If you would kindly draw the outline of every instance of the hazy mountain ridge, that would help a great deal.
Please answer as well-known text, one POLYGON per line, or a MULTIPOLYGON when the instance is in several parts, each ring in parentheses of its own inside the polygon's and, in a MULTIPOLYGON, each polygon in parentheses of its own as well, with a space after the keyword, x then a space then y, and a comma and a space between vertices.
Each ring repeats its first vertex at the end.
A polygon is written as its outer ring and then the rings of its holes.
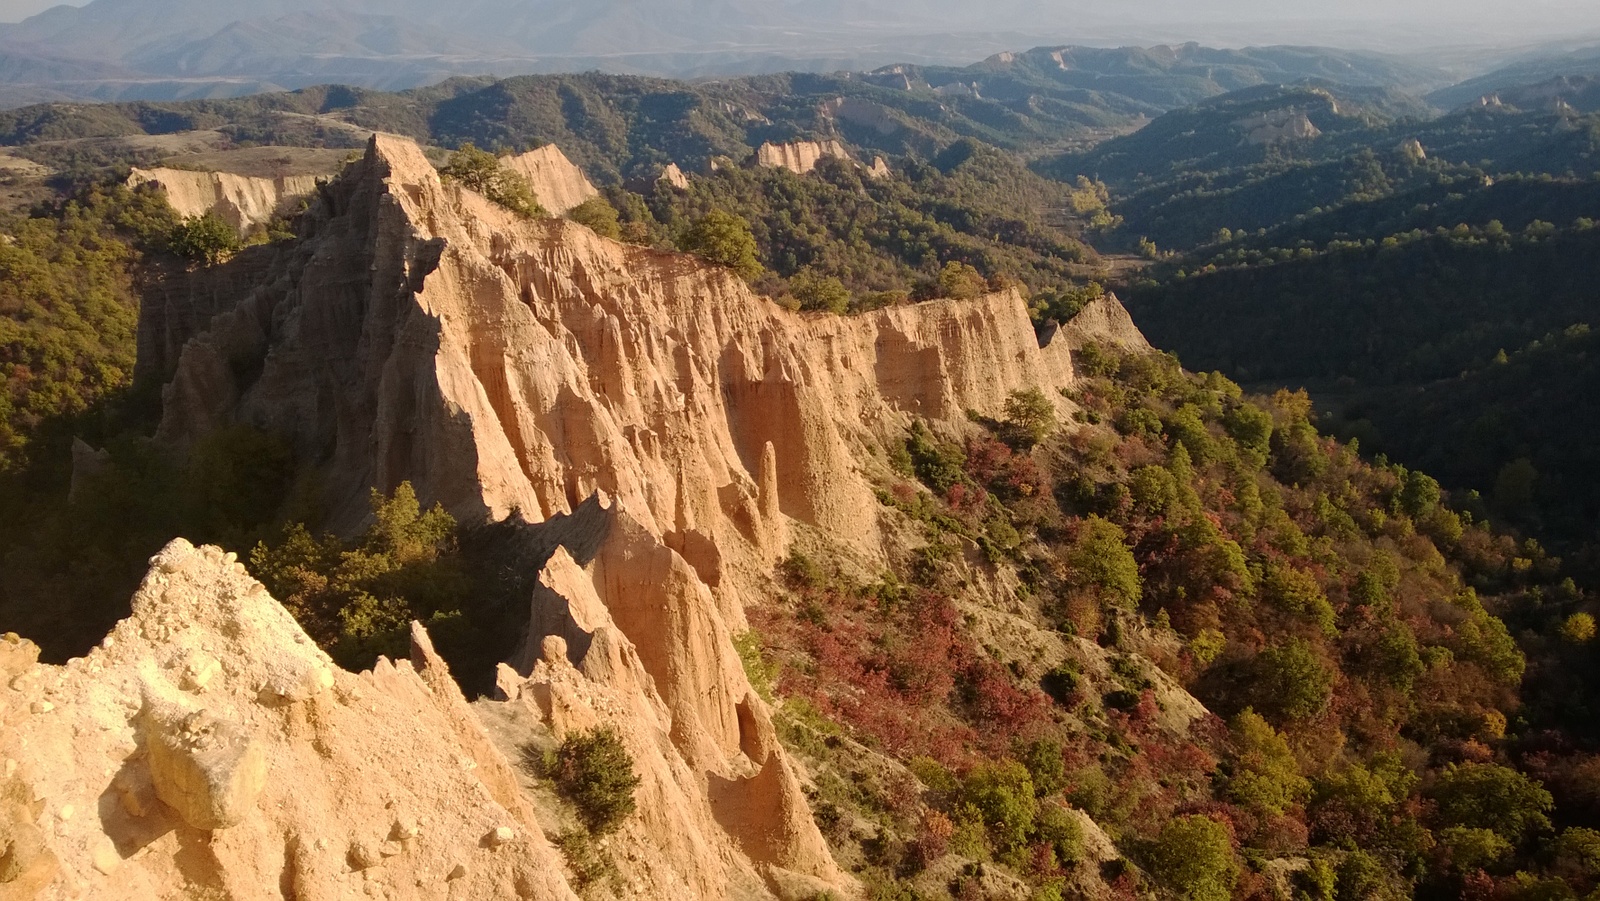
MULTIPOLYGON (((755 4, 745 0, 688 0, 642 5, 611 0, 577 8, 550 0, 512 7, 499 0, 471 0, 445 8, 404 0, 398 3, 346 0, 335 5, 280 0, 240 7, 194 0, 100 0, 83 7, 56 7, 21 23, 0 26, 0 47, 18 60, 4 81, 15 105, 46 88, 71 98, 169 99, 170 89, 109 94, 105 85, 85 84, 92 76, 60 74, 59 60, 86 60, 127 69, 115 77, 142 80, 245 78, 296 88, 335 81, 397 90, 432 83, 452 74, 527 74, 594 69, 640 74, 686 76, 798 69, 821 71, 866 69, 892 62, 948 64, 1059 35, 1092 33, 1095 23, 1011 4, 974 10, 955 4, 934 4, 911 17, 887 4, 755 4)), ((1008 68, 999 58, 1017 59, 1035 75, 1087 71, 1107 78, 1181 74, 1195 78, 1194 90, 1215 82, 1214 93, 1264 81, 1316 76, 1427 89, 1444 83, 1438 73, 1393 57, 1312 49, 1216 50, 1187 46, 1115 50, 1071 48, 1034 59, 1003 54, 984 65, 991 72, 1008 68)), ((1079 78, 1056 79, 1091 88, 1079 78)))

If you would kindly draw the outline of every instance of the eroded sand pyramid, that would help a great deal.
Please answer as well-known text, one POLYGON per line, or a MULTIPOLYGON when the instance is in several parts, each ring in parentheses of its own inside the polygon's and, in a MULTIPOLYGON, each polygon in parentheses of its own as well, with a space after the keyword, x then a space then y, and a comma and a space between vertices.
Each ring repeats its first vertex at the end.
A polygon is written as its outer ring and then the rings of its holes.
POLYGON ((439 178, 414 143, 378 135, 364 158, 319 194, 295 244, 261 248, 167 286, 144 307, 139 372, 167 383, 159 439, 179 449, 225 423, 246 422, 291 437, 300 461, 317 468, 335 528, 358 528, 372 487, 391 491, 402 479, 467 522, 520 517, 549 551, 521 652, 500 668, 500 700, 466 704, 418 626, 412 658, 358 675, 338 671, 233 559, 177 541, 154 560, 133 612, 95 653, 64 668, 37 666, 30 644, 7 640, 0 705, 2 898, 571 898, 571 888, 515 760, 520 735, 616 725, 642 774, 637 813, 611 841, 625 897, 746 898, 856 894, 855 883, 832 862, 762 701, 750 688, 732 642, 796 528, 814 529, 869 556, 883 552, 872 474, 912 416, 957 423, 969 409, 995 416, 1014 387, 1065 387, 1073 377, 1065 340, 1041 348, 1017 293, 891 309, 851 318, 795 315, 753 295, 737 277, 696 259, 609 242, 568 221, 525 222, 439 178))

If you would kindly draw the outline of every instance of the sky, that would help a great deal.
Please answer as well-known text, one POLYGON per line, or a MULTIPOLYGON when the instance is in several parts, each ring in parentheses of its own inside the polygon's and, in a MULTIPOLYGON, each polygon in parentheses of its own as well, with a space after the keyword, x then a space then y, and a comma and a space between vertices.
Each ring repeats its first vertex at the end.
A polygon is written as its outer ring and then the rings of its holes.
MULTIPOLYGON (((1529 41, 1600 41, 1600 0, 1516 0, 1512 16, 1505 0, 1134 0, 1014 0, 998 4, 1011 9, 1037 7, 1041 19, 1081 21, 1086 43, 1195 40, 1216 45, 1275 42, 1397 50, 1406 46, 1505 45, 1529 41)), ((15 22, 58 4, 59 0, 0 0, 0 22, 15 22)), ((915 20, 919 9, 950 8, 949 0, 880 0, 879 6, 902 7, 908 20, 915 20)), ((88 0, 68 0, 69 5, 81 6, 88 0)))
MULTIPOLYGON (((0 21, 15 22, 40 12, 47 8, 59 4, 54 0, 0 0, 0 21)), ((82 3, 73 3, 72 5, 85 5, 82 3)))

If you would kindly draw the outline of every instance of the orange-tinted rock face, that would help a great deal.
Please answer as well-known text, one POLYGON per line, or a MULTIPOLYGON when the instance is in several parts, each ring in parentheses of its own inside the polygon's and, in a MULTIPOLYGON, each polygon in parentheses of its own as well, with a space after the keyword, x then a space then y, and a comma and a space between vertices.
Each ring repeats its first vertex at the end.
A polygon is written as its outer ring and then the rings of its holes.
POLYGON ((701 260, 608 241, 569 221, 525 222, 456 186, 444 186, 414 143, 381 135, 302 221, 300 243, 256 250, 166 289, 143 313, 141 374, 167 382, 160 440, 182 448, 221 423, 245 421, 290 437, 301 461, 318 467, 336 528, 354 529, 366 514, 368 492, 410 481, 422 497, 469 521, 514 516, 556 531, 588 529, 592 554, 557 553, 544 575, 523 650, 501 674, 503 716, 540 719, 558 734, 604 722, 619 728, 641 768, 640 819, 618 838, 633 854, 624 874, 657 893, 709 898, 854 890, 829 856, 762 702, 750 688, 731 640, 798 523, 871 556, 882 543, 871 477, 913 416, 954 424, 970 410, 998 416, 1010 390, 1037 385, 1053 395, 1072 380, 1067 341, 1040 348, 1019 294, 903 306, 849 318, 794 314, 756 296, 735 276, 701 260))
POLYGON ((153 182, 162 188, 174 210, 187 218, 213 213, 242 233, 288 212, 300 201, 316 191, 317 176, 310 175, 269 178, 244 176, 231 173, 197 171, 161 168, 145 170, 135 168, 128 181, 131 187, 153 182))

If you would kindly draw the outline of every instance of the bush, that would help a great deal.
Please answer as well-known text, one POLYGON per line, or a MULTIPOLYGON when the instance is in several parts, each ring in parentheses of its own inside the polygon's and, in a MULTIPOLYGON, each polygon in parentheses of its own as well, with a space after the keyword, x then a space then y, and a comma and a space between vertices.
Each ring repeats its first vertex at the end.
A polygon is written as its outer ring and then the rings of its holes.
POLYGON ((622 234, 618 211, 603 197, 597 196, 589 199, 571 209, 565 214, 566 218, 589 228, 599 236, 620 241, 622 234))
POLYGON ((963 790, 963 797, 979 814, 997 850, 1006 853, 1022 847, 1032 832, 1038 807, 1034 786, 1028 770, 1020 763, 1008 760, 1000 763, 984 763, 976 767, 968 774, 963 790))
POLYGON ((731 269, 747 282, 760 277, 764 270, 759 260, 757 244, 748 224, 743 220, 723 210, 714 210, 696 222, 679 240, 680 249, 700 256, 731 269))
POLYGON ((974 267, 954 260, 945 264, 938 277, 939 291, 944 297, 958 299, 972 299, 984 294, 988 289, 988 282, 974 267))
POLYGON ((526 179, 504 166, 495 154, 480 149, 470 142, 461 145, 440 172, 444 178, 455 181, 524 218, 538 218, 548 215, 539 203, 526 179))
POLYGON ((1229 901, 1239 872, 1227 826, 1202 815, 1188 815, 1170 821, 1163 827, 1146 856, 1146 868, 1154 880, 1169 890, 1174 896, 1192 901, 1229 901))
POLYGON ((309 635, 344 667, 355 669, 370 667, 379 655, 403 657, 409 646, 409 623, 414 620, 430 623, 463 619, 460 605, 474 594, 456 552, 456 521, 438 505, 424 512, 410 483, 402 483, 390 499, 372 491, 373 522, 359 542, 348 548, 334 536, 314 537, 304 524, 285 525, 277 544, 258 543, 250 555, 250 571, 289 609, 309 635))
POLYGON ((556 750, 553 777, 560 793, 577 807, 580 817, 593 835, 602 835, 615 830, 635 809, 634 791, 641 781, 633 769, 633 762, 617 731, 608 725, 592 730, 569 735, 556 750))
POLYGON ((1043 440, 1056 428, 1055 407, 1039 388, 1027 388, 1011 392, 1004 404, 1003 434, 1013 444, 1022 448, 1029 448, 1043 440))
POLYGON ((790 280, 790 287, 802 310, 843 314, 849 310, 850 294, 839 279, 831 276, 821 276, 809 269, 803 269, 790 280))
POLYGON ((172 252, 196 264, 209 266, 224 262, 232 257, 244 246, 237 232, 217 215, 209 212, 201 216, 188 217, 173 227, 168 237, 168 245, 172 252))

